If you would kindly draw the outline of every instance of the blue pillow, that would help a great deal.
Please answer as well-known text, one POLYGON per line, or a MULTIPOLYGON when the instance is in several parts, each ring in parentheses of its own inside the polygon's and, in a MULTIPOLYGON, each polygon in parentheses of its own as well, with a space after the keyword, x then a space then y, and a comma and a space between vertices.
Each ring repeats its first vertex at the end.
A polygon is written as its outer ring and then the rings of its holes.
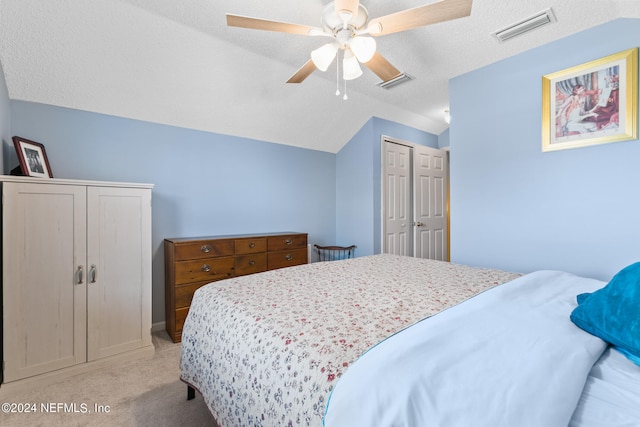
POLYGON ((590 294, 580 294, 577 298, 579 304, 570 315, 571 320, 579 327, 613 345, 635 363, 640 365, 640 262, 626 267, 616 274, 606 286, 590 294))

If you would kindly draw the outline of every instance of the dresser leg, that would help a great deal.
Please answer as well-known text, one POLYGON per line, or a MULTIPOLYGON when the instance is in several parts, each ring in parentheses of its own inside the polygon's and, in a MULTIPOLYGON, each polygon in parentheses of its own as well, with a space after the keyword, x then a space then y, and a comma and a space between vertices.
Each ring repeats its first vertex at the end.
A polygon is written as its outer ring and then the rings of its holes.
POLYGON ((187 392, 187 400, 191 400, 195 398, 195 390, 193 387, 189 386, 186 387, 188 387, 187 392))

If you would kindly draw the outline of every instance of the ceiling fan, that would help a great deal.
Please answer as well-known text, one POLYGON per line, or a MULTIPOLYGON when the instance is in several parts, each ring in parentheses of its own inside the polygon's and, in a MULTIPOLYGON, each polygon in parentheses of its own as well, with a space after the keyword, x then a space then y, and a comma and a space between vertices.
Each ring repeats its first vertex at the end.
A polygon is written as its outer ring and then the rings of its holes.
POLYGON ((408 30, 419 27, 469 16, 471 12, 472 0, 442 0, 369 20, 368 11, 358 0, 335 0, 327 5, 322 14, 322 27, 316 27, 262 19, 231 14, 227 14, 227 25, 237 27, 280 32, 303 35, 331 37, 332 41, 311 52, 311 58, 287 80, 287 83, 301 83, 317 69, 325 72, 337 55, 339 50, 343 50, 343 80, 350 80, 359 77, 362 73, 359 63, 363 64, 377 75, 384 82, 389 82, 403 74, 377 51, 375 39, 369 36, 381 36, 408 30))

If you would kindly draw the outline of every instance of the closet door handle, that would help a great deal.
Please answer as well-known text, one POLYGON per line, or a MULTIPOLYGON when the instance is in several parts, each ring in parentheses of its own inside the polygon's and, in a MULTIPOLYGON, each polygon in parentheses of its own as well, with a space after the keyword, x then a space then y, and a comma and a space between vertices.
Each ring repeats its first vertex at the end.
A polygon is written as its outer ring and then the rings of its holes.
POLYGON ((96 283, 97 273, 97 269, 95 264, 94 263, 91 267, 89 274, 90 276, 90 283, 96 283))
POLYGON ((76 273, 76 284, 83 284, 83 268, 80 264, 77 268, 76 273))

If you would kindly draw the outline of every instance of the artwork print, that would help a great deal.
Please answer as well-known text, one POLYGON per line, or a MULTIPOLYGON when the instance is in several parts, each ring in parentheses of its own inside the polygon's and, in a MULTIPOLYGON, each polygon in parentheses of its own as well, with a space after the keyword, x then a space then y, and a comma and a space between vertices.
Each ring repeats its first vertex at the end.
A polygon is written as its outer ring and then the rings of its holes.
POLYGON ((614 134, 618 132, 620 123, 619 109, 620 105, 619 84, 619 67, 618 65, 555 83, 555 119, 556 141, 561 142, 565 140, 578 139, 584 136, 592 137, 598 135, 614 134))
POLYGON ((637 138, 637 48, 543 77, 543 151, 549 151, 572 148, 637 138))

